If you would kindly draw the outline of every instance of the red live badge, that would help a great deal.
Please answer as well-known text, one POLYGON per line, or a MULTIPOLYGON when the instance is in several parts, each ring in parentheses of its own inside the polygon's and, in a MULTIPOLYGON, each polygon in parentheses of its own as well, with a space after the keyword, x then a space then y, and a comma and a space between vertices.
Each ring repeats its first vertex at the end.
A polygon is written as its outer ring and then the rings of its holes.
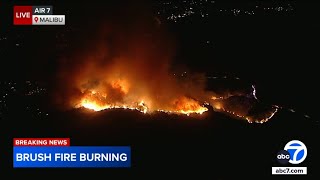
POLYGON ((14 6, 14 25, 32 25, 32 6, 14 6))

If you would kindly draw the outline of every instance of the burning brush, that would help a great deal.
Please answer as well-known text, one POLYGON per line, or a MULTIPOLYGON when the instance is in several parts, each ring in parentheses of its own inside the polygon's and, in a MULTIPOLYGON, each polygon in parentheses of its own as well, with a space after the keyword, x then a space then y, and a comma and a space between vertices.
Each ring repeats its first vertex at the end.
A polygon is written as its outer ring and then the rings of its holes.
POLYGON ((251 92, 252 96, 248 98, 247 94, 236 94, 220 95, 211 91, 206 90, 207 78, 202 74, 195 74, 191 75, 184 73, 181 77, 172 76, 171 60, 173 59, 172 42, 168 41, 158 30, 154 33, 134 25, 126 24, 125 28, 121 27, 113 27, 120 24, 115 22, 115 24, 103 30, 102 33, 91 33, 99 36, 96 38, 88 38, 93 41, 86 44, 94 44, 91 49, 87 49, 78 52, 70 58, 66 58, 61 61, 61 68, 58 75, 59 77, 60 89, 56 91, 57 95, 55 99, 58 103, 62 104, 68 108, 84 108, 96 111, 101 111, 106 109, 119 108, 136 110, 145 113, 151 113, 157 111, 168 113, 183 114, 187 115, 192 114, 202 114, 208 110, 207 105, 212 106, 215 111, 223 112, 233 116, 248 120, 250 122, 264 122, 271 118, 277 110, 276 106, 266 111, 268 112, 258 116, 253 111, 258 105, 255 95, 255 89, 251 92), (132 26, 131 33, 126 30, 132 26))
MULTIPOLYGON (((145 95, 138 97, 136 93, 131 94, 131 89, 128 81, 122 80, 118 80, 116 81, 104 82, 103 85, 111 88, 102 88, 98 86, 93 87, 97 89, 84 89, 81 93, 81 97, 76 104, 74 108, 84 108, 96 111, 102 111, 102 110, 118 108, 125 109, 136 110, 142 113, 150 113, 157 111, 172 114, 170 113, 187 115, 194 114, 201 114, 209 110, 206 106, 211 106, 215 111, 225 113, 236 118, 244 119, 251 123, 251 122, 262 123, 267 121, 272 118, 275 113, 277 112, 278 108, 277 106, 267 106, 259 102, 256 96, 256 90, 254 86, 252 86, 252 91, 248 93, 242 92, 230 93, 218 96, 217 95, 208 97, 205 102, 201 102, 193 98, 184 96, 180 96, 169 101, 164 105, 153 102, 151 98, 145 95), (96 90, 100 88, 100 92, 96 90)), ((207 95, 214 93, 212 92, 206 92, 207 95)), ((83 85, 83 87, 88 87, 87 85, 83 85)))

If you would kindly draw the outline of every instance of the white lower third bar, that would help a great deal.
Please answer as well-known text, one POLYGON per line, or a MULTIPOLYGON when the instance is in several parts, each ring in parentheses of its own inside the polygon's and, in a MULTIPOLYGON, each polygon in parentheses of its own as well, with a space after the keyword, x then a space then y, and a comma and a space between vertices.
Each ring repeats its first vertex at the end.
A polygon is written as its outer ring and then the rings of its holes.
POLYGON ((65 25, 65 15, 32 15, 32 25, 65 25))
POLYGON ((303 175, 307 174, 307 167, 272 167, 272 174, 275 175, 303 175))

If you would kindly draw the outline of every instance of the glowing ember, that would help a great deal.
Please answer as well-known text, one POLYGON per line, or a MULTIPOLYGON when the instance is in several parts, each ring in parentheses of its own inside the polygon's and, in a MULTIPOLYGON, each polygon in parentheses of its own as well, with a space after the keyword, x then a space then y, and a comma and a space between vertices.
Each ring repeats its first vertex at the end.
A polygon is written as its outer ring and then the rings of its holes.
POLYGON ((222 107, 221 103, 217 102, 213 104, 213 107, 217 110, 221 110, 222 108, 222 107))
POLYGON ((143 113, 147 113, 148 112, 148 108, 145 104, 144 101, 141 101, 138 105, 140 106, 143 113))

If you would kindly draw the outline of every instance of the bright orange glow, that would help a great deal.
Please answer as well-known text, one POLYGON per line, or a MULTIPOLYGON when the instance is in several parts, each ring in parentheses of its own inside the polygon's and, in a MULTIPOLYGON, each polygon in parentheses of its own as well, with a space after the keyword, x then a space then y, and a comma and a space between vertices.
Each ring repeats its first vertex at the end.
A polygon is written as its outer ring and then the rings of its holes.
POLYGON ((211 99, 213 100, 217 100, 218 98, 214 96, 212 96, 211 99))
POLYGON ((81 103, 82 106, 88 109, 90 109, 96 111, 100 111, 104 109, 106 109, 109 107, 107 106, 101 106, 94 102, 86 101, 88 100, 83 100, 81 103))
POLYGON ((221 103, 217 102, 216 101, 213 105, 214 108, 218 110, 222 109, 222 107, 221 103))
POLYGON ((128 82, 122 79, 118 79, 111 82, 111 84, 112 88, 117 89, 124 93, 125 94, 127 94, 129 91, 129 86, 128 82))
POLYGON ((174 100, 175 110, 176 112, 184 114, 189 114, 194 113, 201 114, 208 110, 207 108, 200 105, 199 102, 190 98, 187 98, 183 96, 175 101, 174 100))
MULTIPOLYGON (((171 105, 166 108, 162 108, 151 110, 146 102, 142 100, 130 103, 120 103, 120 102, 112 104, 113 103, 108 103, 108 100, 107 95, 101 95, 99 92, 93 91, 84 94, 83 98, 80 101, 76 106, 76 108, 82 107, 95 111, 99 111, 107 109, 119 108, 126 109, 136 110, 141 112, 144 113, 149 113, 153 111, 159 111, 167 113, 185 114, 188 115, 194 113, 201 114, 207 111, 208 109, 199 104, 199 102, 193 99, 189 98, 183 96, 173 101, 171 105)), ((118 86, 115 87, 118 88, 118 86)))

